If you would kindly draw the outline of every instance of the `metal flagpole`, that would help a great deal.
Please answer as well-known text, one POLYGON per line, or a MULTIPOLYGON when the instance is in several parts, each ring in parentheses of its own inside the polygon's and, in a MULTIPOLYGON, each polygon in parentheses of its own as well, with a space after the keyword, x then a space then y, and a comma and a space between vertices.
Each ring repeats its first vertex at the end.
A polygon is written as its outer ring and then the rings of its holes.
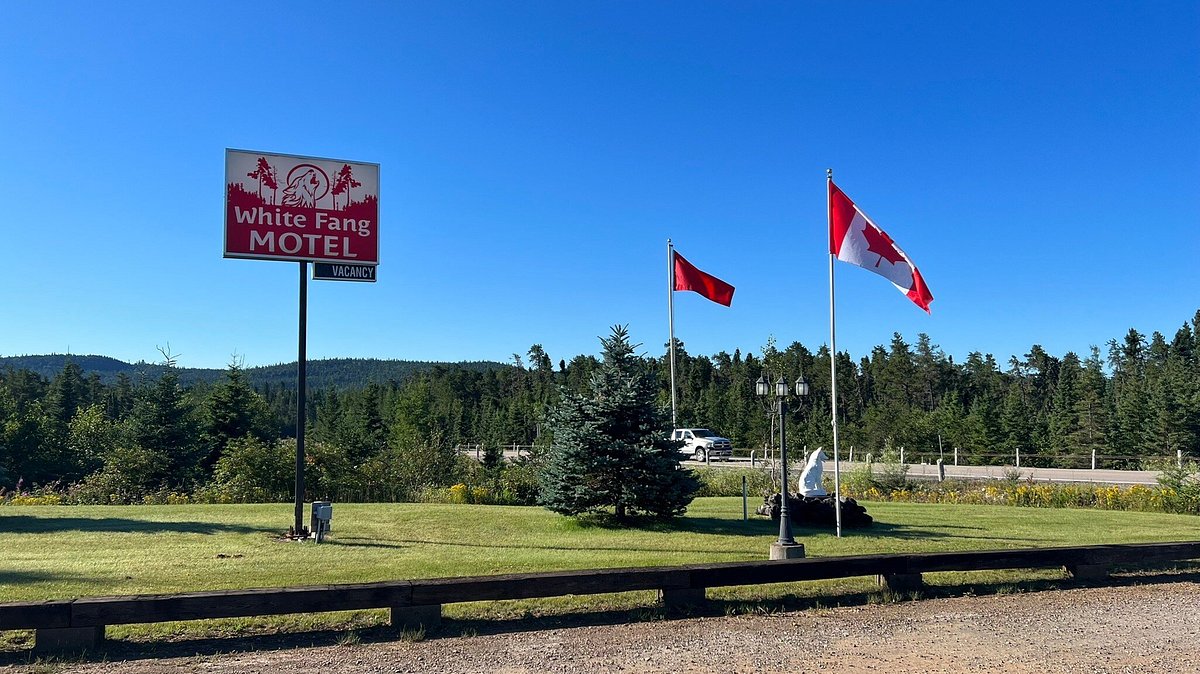
MULTIPOLYGON (((831 390, 832 426, 835 491, 836 536, 840 539, 842 532, 842 519, 840 489, 840 462, 838 426, 837 386, 836 363, 835 298, 834 287, 834 252, 831 244, 829 258, 830 325, 831 390)), ((827 231, 832 235, 832 227, 830 205, 832 185, 832 169, 827 169, 827 231)))
POLYGON ((671 240, 669 237, 667 241, 668 281, 669 329, 669 351, 672 429, 677 428, 675 369, 675 350, 673 300, 675 285, 675 271, 673 248, 671 240))

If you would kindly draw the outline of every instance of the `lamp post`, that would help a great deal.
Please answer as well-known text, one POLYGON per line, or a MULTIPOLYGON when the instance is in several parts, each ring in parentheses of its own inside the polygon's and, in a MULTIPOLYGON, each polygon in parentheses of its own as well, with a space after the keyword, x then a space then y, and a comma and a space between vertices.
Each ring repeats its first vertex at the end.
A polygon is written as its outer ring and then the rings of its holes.
MULTIPOLYGON (((805 557, 804 544, 796 543, 793 534, 789 511, 787 450, 785 430, 786 408, 786 400, 790 392, 788 384, 781 375, 774 385, 774 394, 777 399, 780 433, 781 482, 780 505, 780 524, 778 540, 771 545, 769 559, 778 560, 805 557)), ((756 394, 763 397, 771 395, 771 387, 764 374, 756 381, 756 394)), ((795 394, 802 398, 808 395, 809 383, 802 376, 795 381, 795 394)))

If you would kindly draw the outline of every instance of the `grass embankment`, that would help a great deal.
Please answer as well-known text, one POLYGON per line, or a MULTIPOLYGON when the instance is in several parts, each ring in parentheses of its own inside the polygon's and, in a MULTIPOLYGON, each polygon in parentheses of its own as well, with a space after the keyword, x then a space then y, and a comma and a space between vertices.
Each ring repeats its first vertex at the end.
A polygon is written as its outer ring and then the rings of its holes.
MULTIPOLYGON (((764 559, 778 528, 763 517, 741 521, 741 498, 706 498, 695 501, 686 517, 672 524, 638 529, 619 529, 585 524, 537 508, 427 504, 336 504, 333 539, 321 545, 280 542, 277 535, 291 522, 290 505, 237 505, 0 507, 0 602, 91 596, 355 582, 561 569, 663 565, 764 559)), ((1200 522, 1194 516, 990 506, 871 503, 868 508, 878 523, 868 530, 848 530, 840 541, 828 531, 796 528, 809 557, 912 551, 938 551, 1196 539, 1200 522)), ((109 628, 112 636, 212 635, 236 629, 265 630, 358 626, 385 622, 383 611, 346 614, 109 628)), ((445 608, 450 617, 488 618, 577 611, 628 610, 653 604, 653 592, 455 605, 445 608)), ((826 582, 722 589, 709 594, 732 601, 772 599, 784 596, 831 596, 870 592, 871 580, 859 578, 826 582)), ((1061 576, 1055 571, 932 575, 932 583, 997 582, 1061 576)), ((0 644, 19 645, 26 640, 6 634, 0 644)))

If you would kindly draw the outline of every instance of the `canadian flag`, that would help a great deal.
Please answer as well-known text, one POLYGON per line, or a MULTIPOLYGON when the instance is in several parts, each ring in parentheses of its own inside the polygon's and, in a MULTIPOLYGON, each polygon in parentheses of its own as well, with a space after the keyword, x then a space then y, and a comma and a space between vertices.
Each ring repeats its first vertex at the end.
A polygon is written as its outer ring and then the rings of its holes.
POLYGON ((838 260, 862 267, 885 277, 913 302, 928 313, 930 304, 934 299, 915 264, 892 240, 887 234, 874 223, 830 180, 829 184, 829 195, 830 251, 838 260))

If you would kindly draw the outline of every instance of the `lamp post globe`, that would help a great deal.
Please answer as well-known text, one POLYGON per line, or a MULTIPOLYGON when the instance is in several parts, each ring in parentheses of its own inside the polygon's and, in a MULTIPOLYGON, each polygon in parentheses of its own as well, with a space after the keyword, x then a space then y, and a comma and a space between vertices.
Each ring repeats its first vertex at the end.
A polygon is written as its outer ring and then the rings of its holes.
POLYGON ((765 375, 761 375, 756 382, 755 387, 756 394, 760 396, 766 396, 769 391, 768 384, 765 375))
POLYGON ((795 381, 795 391, 796 395, 802 398, 806 397, 809 392, 809 383, 802 375, 795 381))

